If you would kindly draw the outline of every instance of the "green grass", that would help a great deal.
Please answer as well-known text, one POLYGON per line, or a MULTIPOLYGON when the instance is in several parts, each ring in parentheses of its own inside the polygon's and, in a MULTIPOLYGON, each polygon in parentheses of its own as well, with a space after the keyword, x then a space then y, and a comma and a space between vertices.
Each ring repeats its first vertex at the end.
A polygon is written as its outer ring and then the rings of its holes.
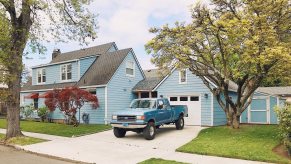
MULTIPOLYGON (((47 140, 40 139, 36 138, 28 137, 22 136, 24 137, 18 137, 12 138, 7 141, 8 144, 16 145, 20 145, 22 146, 27 145, 34 144, 47 141, 47 140)), ((0 134, 0 140, 4 140, 5 139, 5 135, 4 134, 0 134)))
MULTIPOLYGON (((36 122, 34 121, 21 121, 20 126, 22 131, 32 132, 46 134, 61 136, 68 137, 77 136, 95 133, 110 129, 111 129, 111 127, 107 125, 92 124, 88 125, 81 124, 77 127, 73 127, 72 125, 69 125, 54 123, 36 122)), ((6 120, 4 119, 0 119, 0 128, 6 128, 6 120)))
POLYGON ((198 154, 218 156, 250 160, 261 161, 279 163, 291 163, 291 161, 280 156, 274 153, 272 149, 280 143, 280 139, 278 137, 278 127, 274 125, 242 125, 240 129, 234 129, 225 126, 208 128, 203 130, 199 133, 198 137, 193 140, 185 145, 177 149, 177 151, 198 154))
POLYGON ((185 163, 179 162, 171 160, 166 160, 158 158, 153 158, 149 159, 139 163, 140 164, 187 164, 185 163))

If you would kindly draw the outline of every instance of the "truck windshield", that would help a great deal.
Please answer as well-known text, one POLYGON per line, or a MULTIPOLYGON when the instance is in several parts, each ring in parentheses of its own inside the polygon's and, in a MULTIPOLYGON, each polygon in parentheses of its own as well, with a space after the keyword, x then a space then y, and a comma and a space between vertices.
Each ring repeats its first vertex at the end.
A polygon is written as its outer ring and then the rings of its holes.
POLYGON ((154 100, 133 100, 130 106, 130 108, 156 108, 156 101, 154 100))

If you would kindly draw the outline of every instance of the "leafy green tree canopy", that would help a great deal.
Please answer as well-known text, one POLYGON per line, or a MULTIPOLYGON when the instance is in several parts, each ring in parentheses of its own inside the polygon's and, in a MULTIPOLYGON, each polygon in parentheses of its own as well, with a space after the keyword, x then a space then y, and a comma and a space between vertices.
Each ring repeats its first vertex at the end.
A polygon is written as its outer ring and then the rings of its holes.
POLYGON ((87 8, 92 1, 93 0, 0 0, 0 58, 1 72, 4 72, 5 76, 0 82, 4 82, 8 87, 8 92, 5 97, 8 104, 7 118, 8 122, 6 137, 8 138, 17 136, 22 134, 19 127, 19 101, 21 85, 21 76, 23 68, 22 58, 24 54, 25 47, 29 47, 32 52, 36 52, 43 53, 46 49, 43 43, 46 41, 54 41, 58 42, 71 41, 76 41, 80 43, 86 43, 87 39, 95 39, 97 28, 96 15, 92 14, 87 8))
MULTIPOLYGON (((272 71, 276 72, 278 67, 284 71, 291 64, 290 49, 291 45, 290 32, 291 20, 290 1, 286 0, 212 0, 208 5, 200 3, 195 4, 191 10, 192 18, 192 22, 188 24, 178 22, 172 27, 165 25, 160 28, 151 28, 150 32, 157 35, 147 43, 146 48, 148 52, 153 55, 152 62, 160 68, 171 69, 175 67, 182 68, 187 68, 194 74, 200 77, 204 83, 214 95, 227 116, 229 123, 235 128, 239 128, 239 118, 241 114, 251 102, 251 98, 255 90, 259 87, 261 83, 272 71), (235 91, 237 94, 237 99, 232 99, 228 91, 233 80, 237 85, 235 91), (218 87, 212 87, 214 83, 218 87)), ((290 69, 288 75, 290 77, 290 69)))

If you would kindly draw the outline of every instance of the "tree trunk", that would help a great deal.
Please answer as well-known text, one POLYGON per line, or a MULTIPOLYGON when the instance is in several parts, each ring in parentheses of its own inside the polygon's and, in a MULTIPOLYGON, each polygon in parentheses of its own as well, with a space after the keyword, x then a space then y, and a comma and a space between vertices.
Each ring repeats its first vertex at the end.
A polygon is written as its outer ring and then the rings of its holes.
POLYGON ((7 126, 6 139, 12 138, 13 137, 22 136, 23 134, 21 133, 20 126, 20 85, 16 85, 19 84, 20 84, 20 76, 16 76, 14 81, 8 84, 9 88, 8 106, 7 113, 7 126))
POLYGON ((235 129, 239 129, 240 123, 239 124, 240 117, 235 115, 235 113, 232 117, 232 127, 235 129))

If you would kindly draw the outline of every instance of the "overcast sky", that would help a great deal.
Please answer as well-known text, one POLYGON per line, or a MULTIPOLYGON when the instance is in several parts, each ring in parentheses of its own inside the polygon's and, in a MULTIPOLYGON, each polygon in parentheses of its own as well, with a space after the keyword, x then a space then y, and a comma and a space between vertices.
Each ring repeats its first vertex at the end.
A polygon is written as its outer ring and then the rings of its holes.
POLYGON ((154 36, 148 32, 150 27, 160 27, 165 24, 173 24, 177 21, 182 21, 189 22, 191 17, 190 10, 190 6, 195 3, 195 0, 95 0, 90 6, 90 10, 94 13, 99 14, 98 19, 99 28, 98 33, 98 38, 87 46, 81 47, 78 43, 72 42, 60 44, 52 43, 46 45, 48 49, 45 55, 28 55, 34 59, 28 59, 24 58, 23 60, 26 66, 29 67, 50 62, 53 49, 57 48, 61 49, 61 52, 66 52, 88 47, 97 46, 95 45, 111 42, 115 42, 119 49, 128 48, 133 48, 134 51, 143 69, 150 69, 156 67, 150 63, 151 56, 145 52, 144 45, 154 36))

